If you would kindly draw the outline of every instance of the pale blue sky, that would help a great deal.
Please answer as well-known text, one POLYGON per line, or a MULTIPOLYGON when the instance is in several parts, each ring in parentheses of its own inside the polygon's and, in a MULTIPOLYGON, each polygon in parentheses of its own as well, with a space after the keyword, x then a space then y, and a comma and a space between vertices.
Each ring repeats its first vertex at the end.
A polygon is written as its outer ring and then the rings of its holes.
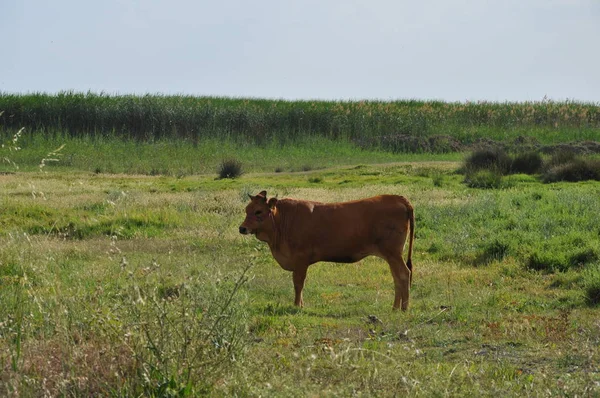
POLYGON ((55 92, 66 90, 118 93, 156 93, 299 99, 417 99, 513 101, 563 99, 600 102, 600 0, 387 0, 353 1, 332 0, 278 1, 107 0, 97 1, 71 0, 0 0, 0 36, 3 40, 0 58, 0 92, 55 92))

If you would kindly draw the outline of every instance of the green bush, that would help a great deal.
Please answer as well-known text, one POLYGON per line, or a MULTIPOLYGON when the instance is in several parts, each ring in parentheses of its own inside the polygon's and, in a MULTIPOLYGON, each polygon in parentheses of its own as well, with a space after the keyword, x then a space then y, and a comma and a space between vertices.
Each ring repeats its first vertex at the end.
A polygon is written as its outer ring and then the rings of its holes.
POLYGON ((511 168, 511 173, 535 174, 539 173, 541 169, 543 164, 543 160, 539 152, 526 152, 521 154, 516 155, 512 161, 511 168))
POLYGON ((580 158, 575 152, 568 150, 557 152, 545 162, 540 153, 533 151, 518 154, 513 158, 503 150, 498 148, 487 148, 475 151, 466 158, 463 167, 459 172, 465 174, 465 182, 469 187, 486 188, 498 188, 503 186, 502 176, 511 173, 536 174, 543 170, 541 180, 547 183, 561 181, 575 182, 593 180, 600 181, 600 160, 591 158, 580 158))
POLYGON ((218 174, 220 179, 229 178, 235 178, 240 177, 243 173, 242 167, 242 163, 235 159, 229 159, 224 161, 219 165, 218 174))
POLYGON ((496 170, 480 170, 476 171, 472 171, 466 174, 464 181, 468 187, 472 188, 491 189, 498 189, 504 187, 503 178, 502 174, 496 170))
POLYGON ((482 170, 494 171, 502 175, 506 174, 510 171, 512 160, 508 154, 503 150, 499 148, 486 148, 484 149, 476 150, 467 157, 465 161, 465 168, 467 172, 482 170))
MULTIPOLYGON (((574 157, 566 163, 559 163, 547 169, 542 176, 542 181, 548 183, 552 182, 565 181, 572 182, 593 180, 600 181, 600 160, 592 159, 583 159, 574 157)), ((549 164, 553 164, 552 160, 549 164)))
POLYGON ((555 152, 550 158, 544 165, 547 168, 551 168, 556 166, 563 165, 570 163, 577 158, 575 151, 565 150, 560 150, 562 151, 555 152))

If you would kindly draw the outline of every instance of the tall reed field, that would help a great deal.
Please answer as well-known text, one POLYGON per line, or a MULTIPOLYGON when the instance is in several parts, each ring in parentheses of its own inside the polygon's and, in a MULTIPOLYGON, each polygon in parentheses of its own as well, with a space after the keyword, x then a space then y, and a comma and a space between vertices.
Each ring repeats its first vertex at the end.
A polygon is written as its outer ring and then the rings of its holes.
POLYGON ((484 138, 501 141, 512 140, 521 136, 533 137, 543 144, 582 140, 600 140, 600 104, 569 101, 558 102, 550 101, 518 103, 500 103, 482 102, 448 103, 437 101, 402 100, 396 101, 296 101, 238 98, 200 97, 177 95, 116 95, 90 93, 62 92, 58 94, 18 94, 0 93, 0 124, 4 130, 12 131, 25 127, 27 134, 61 135, 65 134, 71 137, 116 137, 145 141, 184 138, 196 143, 210 137, 262 144, 274 141, 289 143, 301 138, 312 137, 351 141, 363 147, 379 147, 394 151, 448 151, 452 145, 445 141, 425 148, 419 145, 408 145, 406 140, 395 140, 396 135, 422 138, 442 136, 468 144, 484 138))

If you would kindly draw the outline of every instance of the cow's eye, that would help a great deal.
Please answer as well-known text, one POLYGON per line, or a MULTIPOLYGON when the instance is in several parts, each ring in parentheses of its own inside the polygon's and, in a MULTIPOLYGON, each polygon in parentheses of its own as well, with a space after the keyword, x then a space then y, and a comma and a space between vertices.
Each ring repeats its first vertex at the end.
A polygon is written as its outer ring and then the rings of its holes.
POLYGON ((255 212, 255 215, 258 216, 263 213, 262 212, 262 211, 259 210, 255 212))

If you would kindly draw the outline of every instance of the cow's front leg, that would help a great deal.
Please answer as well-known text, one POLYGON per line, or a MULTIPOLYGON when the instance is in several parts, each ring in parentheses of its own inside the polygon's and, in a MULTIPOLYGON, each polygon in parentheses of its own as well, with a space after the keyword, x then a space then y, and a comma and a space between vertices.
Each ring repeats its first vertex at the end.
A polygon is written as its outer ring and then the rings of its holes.
POLYGON ((304 285, 305 280, 307 271, 307 266, 301 266, 293 271, 293 280, 295 292, 295 305, 301 307, 304 305, 302 296, 302 292, 304 285))

